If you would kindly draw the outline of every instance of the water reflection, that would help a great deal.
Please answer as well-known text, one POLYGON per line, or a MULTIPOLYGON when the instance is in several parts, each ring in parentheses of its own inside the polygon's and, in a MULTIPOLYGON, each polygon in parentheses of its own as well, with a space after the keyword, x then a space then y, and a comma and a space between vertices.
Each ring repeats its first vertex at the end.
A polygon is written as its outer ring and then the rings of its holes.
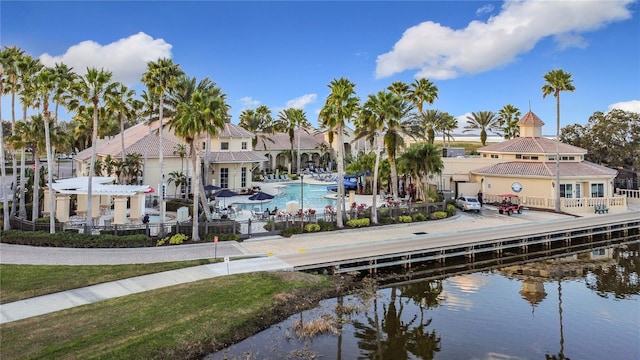
POLYGON ((449 274, 438 277, 419 269, 424 279, 415 278, 414 274, 398 273, 395 278, 387 273, 383 287, 373 291, 347 295, 324 301, 315 309, 297 315, 224 351, 212 355, 207 359, 309 359, 313 358, 334 359, 567 359, 640 359, 640 351, 638 347, 640 311, 640 285, 638 279, 639 248, 637 240, 621 246, 597 249, 533 262, 525 262, 496 269, 478 269, 472 273, 460 269, 464 275, 449 274), (336 333, 301 339, 291 336, 294 322, 303 319, 307 323, 324 316, 335 320, 336 333))

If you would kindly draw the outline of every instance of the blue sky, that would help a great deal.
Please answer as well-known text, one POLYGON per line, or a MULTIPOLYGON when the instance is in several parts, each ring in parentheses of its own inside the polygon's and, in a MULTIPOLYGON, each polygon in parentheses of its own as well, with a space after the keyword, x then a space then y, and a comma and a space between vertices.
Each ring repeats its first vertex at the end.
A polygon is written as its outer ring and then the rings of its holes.
MULTIPOLYGON (((640 112, 640 7, 637 1, 475 1, 411 1, 407 2, 365 1, 344 2, 334 1, 236 1, 232 2, 212 1, 174 2, 170 1, 66 1, 4 1, 0 3, 0 42, 2 46, 16 45, 48 65, 63 61, 81 73, 88 67, 103 67, 114 72, 114 77, 141 92, 140 78, 148 61, 170 56, 190 76, 211 78, 227 94, 234 124, 242 110, 266 104, 275 113, 288 107, 303 108, 312 124, 316 124, 317 114, 329 92, 328 85, 335 78, 346 77, 355 83, 358 96, 362 99, 385 88, 394 81, 412 82, 419 77, 427 77, 439 87, 439 97, 430 108, 440 109, 458 118, 461 128, 468 113, 486 110, 497 111, 506 104, 516 105, 524 115, 530 108, 546 123, 543 134, 555 134, 555 101, 553 97, 542 98, 543 74, 558 67, 572 74, 576 91, 561 93, 561 126, 576 123, 585 124, 594 111, 607 111, 614 107, 640 112)), ((3 97, 3 118, 8 120, 10 103, 3 97)))

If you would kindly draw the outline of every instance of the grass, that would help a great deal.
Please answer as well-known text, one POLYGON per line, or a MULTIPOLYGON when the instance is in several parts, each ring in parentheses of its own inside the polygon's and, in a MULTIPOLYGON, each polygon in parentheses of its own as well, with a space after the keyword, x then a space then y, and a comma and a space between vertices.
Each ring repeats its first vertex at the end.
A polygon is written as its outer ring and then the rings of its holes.
POLYGON ((336 290, 327 277, 293 272, 279 273, 263 272, 220 277, 156 290, 113 299, 37 317, 0 325, 2 339, 0 352, 3 360, 23 359, 195 359, 236 342, 316 303, 320 299, 336 290))
POLYGON ((153 273, 207 264, 215 260, 204 259, 200 260, 161 263, 141 264, 86 266, 21 265, 0 264, 0 304, 52 293, 88 286, 100 283, 113 281, 153 273))

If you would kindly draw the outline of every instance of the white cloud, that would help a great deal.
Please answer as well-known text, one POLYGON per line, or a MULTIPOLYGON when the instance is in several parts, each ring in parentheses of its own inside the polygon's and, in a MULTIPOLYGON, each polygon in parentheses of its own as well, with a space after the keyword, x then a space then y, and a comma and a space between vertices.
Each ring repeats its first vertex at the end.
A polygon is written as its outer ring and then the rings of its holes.
POLYGON ((432 79, 450 79, 466 74, 480 73, 506 64, 514 60, 519 55, 530 51, 538 42, 552 35, 562 49, 571 46, 585 47, 587 43, 578 34, 598 29, 609 23, 630 18, 632 15, 628 7, 634 0, 608 1, 551 1, 521 0, 504 2, 500 13, 489 18, 486 22, 472 21, 463 29, 453 29, 431 21, 427 21, 407 29, 390 51, 377 57, 376 78, 382 78, 411 69, 419 69, 415 77, 426 77, 432 79))
POLYGON ((484 14, 494 12, 492 11, 496 8, 491 4, 486 4, 476 10, 476 15, 478 15, 479 16, 484 14))
POLYGON ((317 94, 306 94, 300 97, 287 101, 286 106, 286 108, 294 108, 303 109, 307 105, 315 102, 317 98, 317 94))
POLYGON ((620 102, 609 105, 608 109, 610 111, 614 109, 618 109, 629 112, 633 112, 640 113, 640 100, 632 100, 628 101, 620 102))
POLYGON ((251 97, 244 97, 239 100, 239 101, 241 104, 242 109, 254 108, 258 106, 260 103, 260 101, 256 100, 251 97))
POLYGON ((172 45, 161 39, 154 39, 142 31, 130 36, 105 45, 90 40, 84 41, 72 46, 62 55, 53 56, 47 53, 40 55, 40 61, 47 66, 53 66, 57 63, 62 62, 73 68, 75 72, 81 75, 85 75, 87 67, 103 68, 113 73, 113 80, 122 82, 128 85, 134 85, 140 82, 142 74, 146 71, 148 62, 162 58, 171 57, 171 51, 172 45))

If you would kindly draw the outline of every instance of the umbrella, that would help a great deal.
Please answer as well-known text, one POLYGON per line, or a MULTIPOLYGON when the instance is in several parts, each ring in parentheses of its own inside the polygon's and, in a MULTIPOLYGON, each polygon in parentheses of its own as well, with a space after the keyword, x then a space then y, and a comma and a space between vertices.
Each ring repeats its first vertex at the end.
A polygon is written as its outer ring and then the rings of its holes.
POLYGON ((220 190, 221 188, 214 185, 209 184, 205 186, 204 185, 204 190, 209 191, 211 191, 220 190))
POLYGON ((261 192, 257 192, 249 197, 248 199, 254 201, 260 201, 260 208, 262 211, 262 205, 264 200, 270 200, 274 198, 274 196, 267 193, 261 192))
MULTIPOLYGON (((223 198, 237 196, 237 193, 228 189, 221 189, 214 194, 216 198, 220 197, 223 198)), ((226 207, 226 199, 225 202, 223 206, 226 207)))

